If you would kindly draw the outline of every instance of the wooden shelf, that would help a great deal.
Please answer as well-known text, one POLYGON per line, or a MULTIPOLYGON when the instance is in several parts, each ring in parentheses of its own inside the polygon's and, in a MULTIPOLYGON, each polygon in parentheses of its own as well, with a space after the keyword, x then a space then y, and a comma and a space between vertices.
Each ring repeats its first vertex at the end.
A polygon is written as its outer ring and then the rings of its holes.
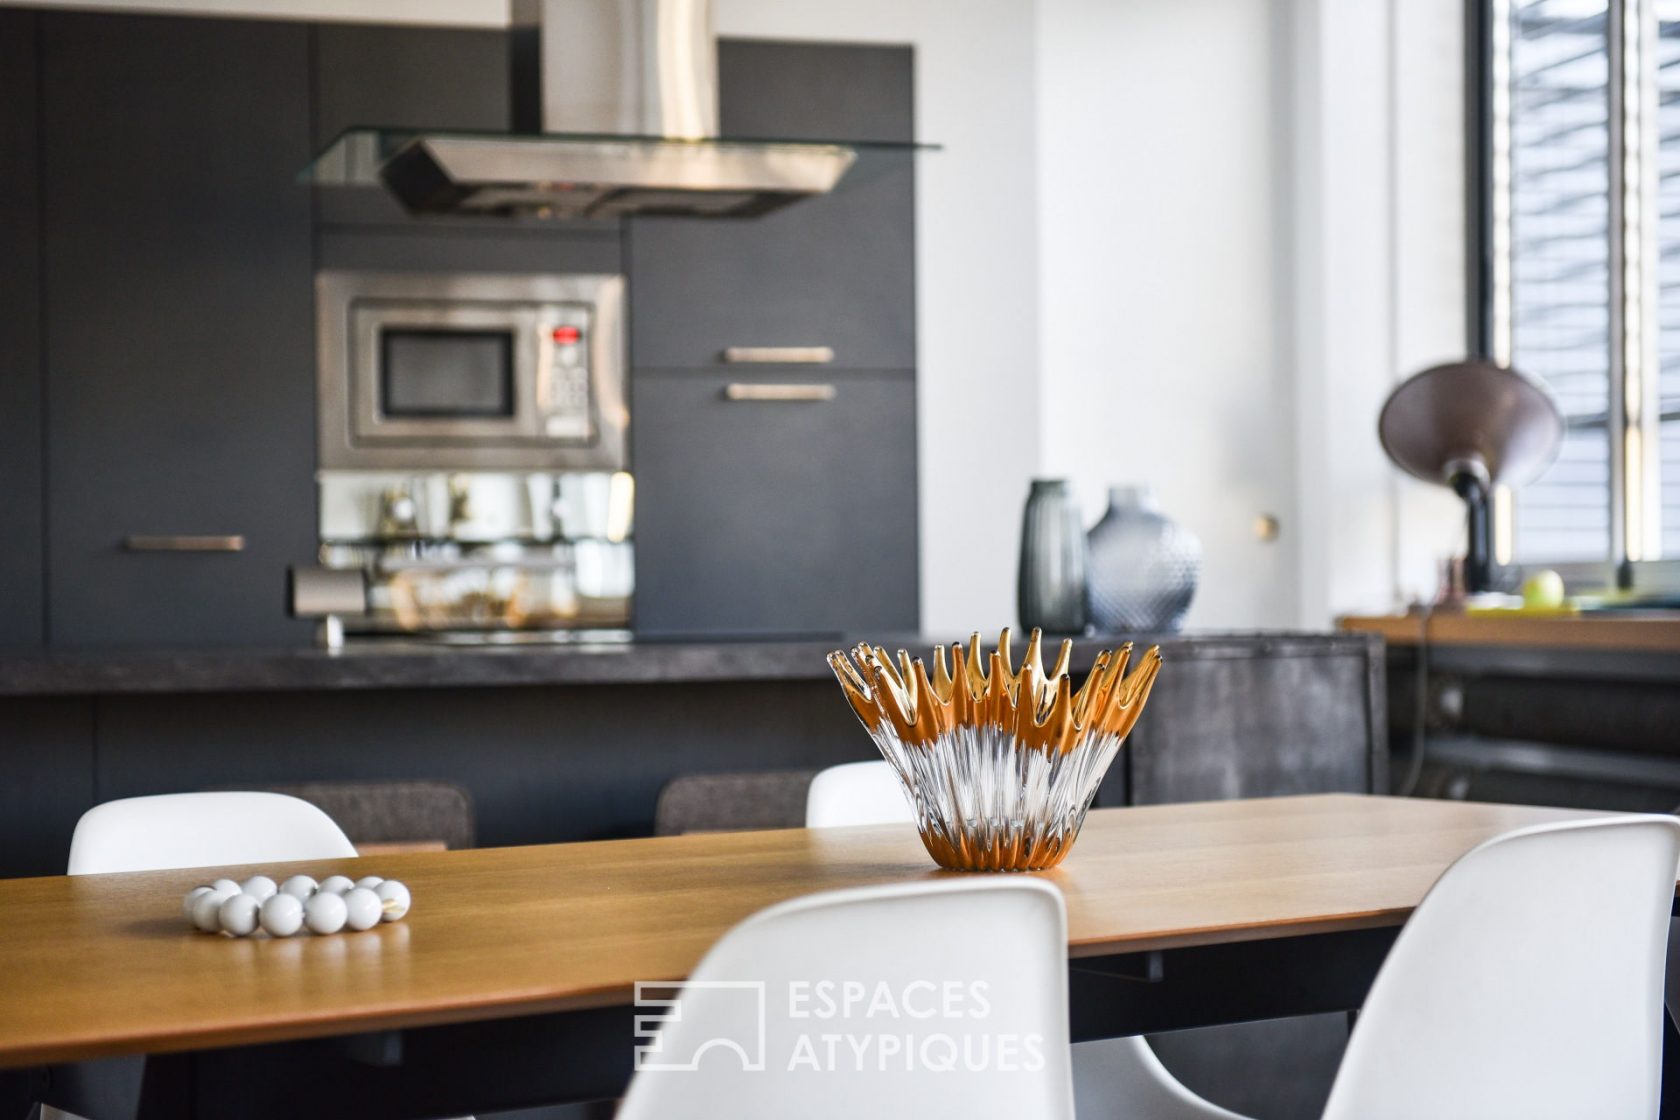
POLYGON ((1680 653, 1680 612, 1630 614, 1626 616, 1533 617, 1514 613, 1507 617, 1446 613, 1431 615, 1426 623, 1421 615, 1345 616, 1336 621, 1343 630, 1380 633, 1391 645, 1417 645, 1426 632, 1430 645, 1453 646, 1484 646, 1664 653, 1680 653))

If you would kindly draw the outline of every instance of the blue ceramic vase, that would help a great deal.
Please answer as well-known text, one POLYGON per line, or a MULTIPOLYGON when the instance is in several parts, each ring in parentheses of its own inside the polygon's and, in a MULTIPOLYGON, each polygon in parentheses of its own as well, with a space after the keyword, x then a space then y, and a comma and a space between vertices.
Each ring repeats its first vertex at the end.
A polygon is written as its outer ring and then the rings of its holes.
POLYGON ((1162 514, 1148 486, 1112 486, 1108 510, 1089 534, 1088 572, 1090 621, 1100 633, 1172 633, 1181 628, 1197 589, 1202 546, 1194 534, 1162 514))

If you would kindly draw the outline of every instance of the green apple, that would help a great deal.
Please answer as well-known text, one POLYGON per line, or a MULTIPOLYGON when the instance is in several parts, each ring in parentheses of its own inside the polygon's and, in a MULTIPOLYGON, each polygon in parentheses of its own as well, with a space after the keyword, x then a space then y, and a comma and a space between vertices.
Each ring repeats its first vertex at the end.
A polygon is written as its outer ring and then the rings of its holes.
POLYGON ((1559 573, 1550 569, 1542 569, 1527 576, 1522 586, 1522 599, 1525 607, 1535 609, 1558 609, 1564 605, 1565 589, 1563 580, 1559 573))

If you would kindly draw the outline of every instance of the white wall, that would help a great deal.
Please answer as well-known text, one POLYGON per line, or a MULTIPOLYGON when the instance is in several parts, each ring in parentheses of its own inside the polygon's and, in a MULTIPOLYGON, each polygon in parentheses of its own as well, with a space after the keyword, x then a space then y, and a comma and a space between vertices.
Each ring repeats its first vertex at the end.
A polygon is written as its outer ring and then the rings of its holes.
POLYGON ((1285 194, 1287 44, 1273 0, 1177 0, 1171 3, 1100 0, 1041 0, 1039 7, 1039 105, 1041 460, 1046 473, 1073 477, 1095 517, 1108 483, 1149 482, 1168 513, 1195 530, 1205 546, 1202 583, 1190 624, 1225 627, 1284 626, 1295 622, 1297 522, 1295 513, 1287 228, 1277 221, 1285 194), (1284 531, 1272 544, 1258 539, 1253 524, 1262 513, 1277 516, 1284 531))
POLYGON ((1375 437, 1375 417, 1394 375, 1392 227, 1387 218, 1391 197, 1390 68, 1387 0, 1298 0, 1294 7, 1295 121, 1293 181, 1296 281, 1296 463, 1301 522, 1300 617, 1308 625, 1325 625, 1334 610, 1386 597, 1392 584, 1395 549, 1394 480, 1375 437))
POLYGON ((1152 481, 1169 511, 1201 535, 1206 550, 1202 589, 1189 621, 1200 626, 1327 626, 1337 613, 1389 609, 1404 596, 1433 591, 1436 558, 1462 547, 1462 514, 1450 493, 1401 478, 1382 454, 1375 427, 1382 400, 1400 377, 1466 350, 1462 0, 1178 0, 1174 3, 1038 0, 1042 470, 1075 478, 1094 514, 1107 481, 1152 481), (1252 520, 1262 512, 1279 516, 1283 535, 1270 545, 1255 538, 1252 520))
MULTIPOLYGON (((1465 192, 1464 12, 1462 0, 1393 0, 1394 133, 1394 172, 1396 371, 1401 377, 1439 363, 1463 359, 1468 345, 1468 254, 1465 192)), ((1439 558, 1465 550, 1464 509, 1449 490, 1397 475, 1397 529, 1396 592, 1405 600, 1435 594, 1439 558)))
POLYGON ((1462 514, 1447 492, 1402 479, 1381 451, 1374 427, 1382 402, 1397 380, 1428 365, 1464 357, 1466 345, 1463 84, 1463 11, 1460 0, 1294 0, 1294 172, 1297 482, 1301 516, 1300 623, 1326 626, 1337 613, 1390 610, 1405 596, 1434 592, 1434 559, 1462 547, 1462 514))

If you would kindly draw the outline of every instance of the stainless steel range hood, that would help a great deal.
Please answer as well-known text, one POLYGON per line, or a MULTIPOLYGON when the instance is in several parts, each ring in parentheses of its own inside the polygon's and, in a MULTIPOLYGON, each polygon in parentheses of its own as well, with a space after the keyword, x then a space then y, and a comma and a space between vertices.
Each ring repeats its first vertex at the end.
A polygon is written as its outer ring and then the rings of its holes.
MULTIPOLYGON (((362 129, 361 161, 376 166, 378 178, 411 212, 554 217, 610 217, 638 213, 749 217, 831 189, 857 157, 850 145, 718 139, 717 53, 709 0, 512 0, 515 127, 512 134, 415 133, 398 137, 362 129)), ((357 139, 347 133, 337 146, 346 148, 357 139)))

